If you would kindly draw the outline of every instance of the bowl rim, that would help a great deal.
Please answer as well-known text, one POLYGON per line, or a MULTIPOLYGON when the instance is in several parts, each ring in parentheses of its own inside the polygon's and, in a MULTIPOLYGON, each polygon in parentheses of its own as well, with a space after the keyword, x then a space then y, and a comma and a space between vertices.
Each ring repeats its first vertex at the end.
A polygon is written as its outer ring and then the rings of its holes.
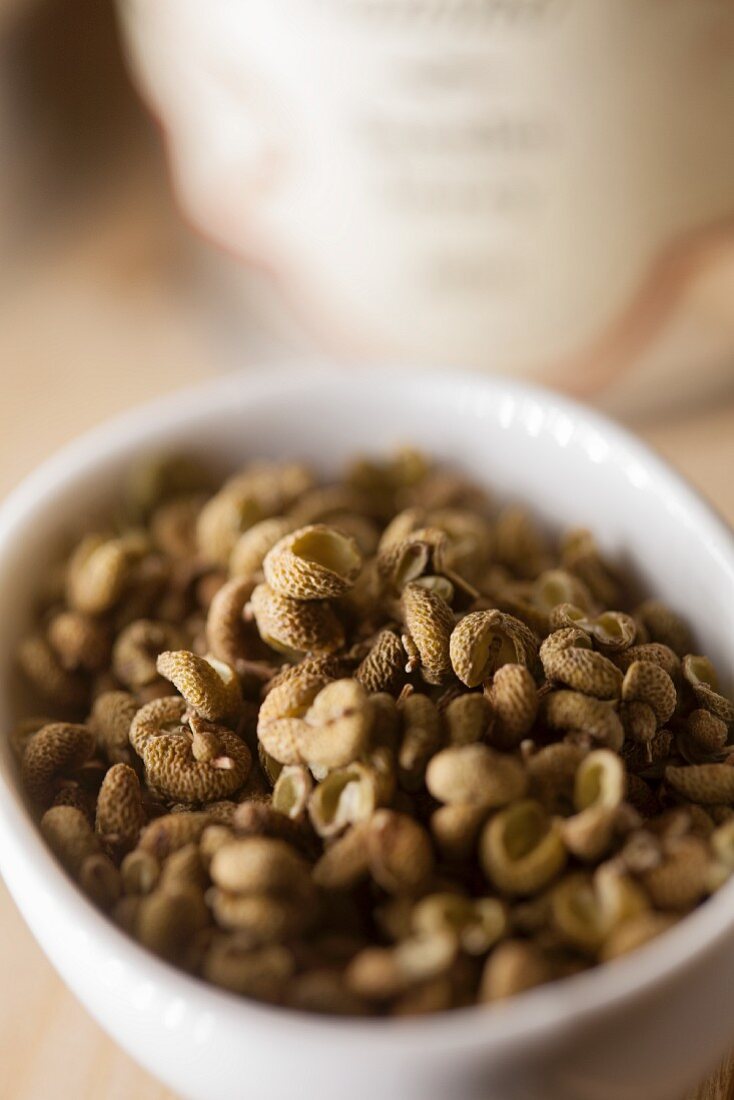
MULTIPOLYGON (((523 993, 497 1005, 470 1006, 430 1016, 404 1019, 324 1017, 243 998, 200 980, 155 957, 98 911, 66 874, 47 847, 15 784, 0 766, 0 869, 17 904, 33 928, 32 915, 26 912, 18 868, 63 909, 69 921, 88 929, 87 942, 100 958, 111 954, 124 960, 127 971, 209 1011, 227 1015, 237 1027, 248 1020, 273 1029, 282 1028, 289 1042, 306 1041, 328 1030, 338 1034, 340 1043, 377 1046, 399 1044, 406 1053, 430 1046, 446 1051, 483 1044, 486 1048, 523 1042, 532 1034, 563 1032, 589 1014, 611 1010, 627 999, 648 993, 695 965, 703 955, 715 951, 734 928, 734 881, 730 882, 679 923, 631 955, 523 993)), ((46 500, 84 475, 95 461, 118 459, 139 444, 153 444, 161 429, 176 431, 201 413, 228 409, 233 398, 241 408, 285 394, 294 401, 299 390, 322 384, 350 387, 414 383, 445 394, 459 387, 476 396, 510 400, 571 418, 577 431, 605 438, 617 454, 616 462, 642 464, 695 518, 702 535, 734 583, 734 533, 710 503, 648 445, 602 413, 536 384, 466 371, 430 369, 388 365, 342 368, 324 362, 306 366, 285 365, 260 375, 248 369, 214 377, 135 406, 95 426, 56 451, 25 478, 0 504, 0 564, 46 500)))

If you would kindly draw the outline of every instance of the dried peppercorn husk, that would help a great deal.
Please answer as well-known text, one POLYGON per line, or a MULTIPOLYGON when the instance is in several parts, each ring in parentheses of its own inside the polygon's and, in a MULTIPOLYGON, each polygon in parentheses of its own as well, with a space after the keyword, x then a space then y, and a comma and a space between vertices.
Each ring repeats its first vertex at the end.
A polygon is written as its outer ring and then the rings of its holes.
POLYGON ((241 690, 236 674, 230 665, 213 657, 201 657, 187 650, 161 652, 157 658, 157 670, 165 679, 170 680, 179 691, 189 706, 203 718, 212 721, 238 716, 241 708, 241 690))
POLYGON ((710 763, 725 757, 728 753, 727 745, 729 734, 727 724, 720 718, 705 709, 695 709, 689 714, 684 727, 677 732, 677 749, 688 764, 710 763))
POLYGON ((136 845, 140 832, 146 822, 146 815, 139 778, 133 768, 123 762, 113 765, 106 773, 97 797, 95 829, 107 842, 124 851, 131 849, 136 845))
POLYGON ((723 695, 718 689, 719 685, 718 675, 712 662, 704 656, 688 654, 683 658, 682 665, 683 676, 690 685, 699 706, 713 714, 731 727, 734 722, 734 703, 723 695))
POLYGON ((55 783, 62 775, 71 773, 89 759, 94 749, 94 737, 88 727, 78 724, 55 722, 41 728, 26 743, 22 761, 22 769, 24 786, 30 797, 39 804, 48 803, 52 795, 55 783))
POLYGON ((477 805, 490 809, 499 808, 522 797, 526 792, 528 780, 526 771, 521 761, 512 755, 498 753, 487 745, 475 743, 443 749, 431 759, 426 774, 426 785, 429 791, 438 801, 450 804, 477 805))
POLYGON ((402 611, 405 629, 403 644, 408 654, 408 670, 418 668, 428 684, 440 684, 449 677, 451 668, 449 642, 454 623, 454 616, 448 603, 442 594, 414 581, 407 585, 402 591, 402 611))
POLYGON ((534 678, 525 665, 509 663, 498 669, 485 689, 486 697, 490 705, 492 716, 491 729, 489 735, 492 744, 499 748, 508 749, 518 746, 524 738, 530 734, 538 714, 539 698, 534 678))
POLYGON ((393 693, 398 690, 405 678, 405 668, 407 656, 400 638, 392 630, 384 630, 377 636, 368 653, 361 662, 355 673, 355 677, 371 694, 384 692, 393 693))
POLYGON ((532 800, 521 800, 498 812, 486 825, 480 841, 480 859, 485 873, 491 884, 505 896, 526 896, 537 893, 546 887, 563 869, 567 856, 558 823, 547 816, 542 806, 532 800))
POLYGON ((585 529, 554 537, 521 505, 495 509, 486 495, 461 476, 406 447, 390 459, 357 459, 341 482, 321 485, 297 463, 254 462, 218 485, 198 460, 158 459, 136 481, 128 509, 107 527, 83 533, 39 600, 40 613, 17 655, 38 718, 21 719, 8 735, 44 837, 69 875, 109 918, 159 956, 233 993, 306 1011, 346 1015, 414 1016, 507 997, 633 951, 686 915, 734 874, 734 705, 676 611, 654 598, 632 603, 632 586, 585 529))
POLYGON ((285 535, 267 554, 262 565, 265 579, 272 589, 281 595, 300 600, 327 599, 343 595, 355 582, 362 565, 361 555, 354 539, 335 528, 322 524, 313 524, 285 535))
POLYGON ((537 641, 531 630, 517 618, 496 610, 471 612, 461 619, 451 634, 450 649, 451 664, 457 677, 468 687, 477 687, 508 663, 516 663, 533 668, 537 653, 537 641))
POLYGON ((254 618, 262 640, 275 651, 289 657, 300 654, 321 654, 326 655, 336 652, 344 644, 344 633, 342 625, 331 604, 325 600, 300 601, 276 592, 266 583, 261 583, 253 590, 248 609, 254 618))
POLYGON ((592 649, 589 636, 579 628, 570 627, 561 629, 547 637, 540 649, 540 656, 546 676, 550 682, 563 685, 582 694, 603 700, 615 700, 621 695, 623 676, 611 659, 592 649))

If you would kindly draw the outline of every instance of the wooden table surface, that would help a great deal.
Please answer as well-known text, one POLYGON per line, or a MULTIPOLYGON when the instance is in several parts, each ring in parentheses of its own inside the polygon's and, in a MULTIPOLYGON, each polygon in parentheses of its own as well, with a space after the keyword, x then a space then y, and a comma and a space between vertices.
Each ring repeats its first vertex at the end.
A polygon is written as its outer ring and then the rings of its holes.
MULTIPOLYGON (((12 280, 0 276, 0 363, 4 363, 0 442, 0 495, 57 446, 113 412, 207 375, 214 354, 197 312, 182 307, 182 288, 178 283, 180 236, 170 232, 169 215, 146 199, 142 215, 134 181, 117 198, 115 217, 107 214, 81 236, 71 224, 59 230, 59 237, 43 256, 27 256, 14 267, 12 280)), ((104 1035, 62 984, 40 952, 0 882, 0 969, 4 990, 0 1000, 0 1096, 6 1100, 170 1100, 172 1094, 143 1072, 104 1035)), ((715 502, 728 519, 734 521, 734 391, 731 399, 706 410, 642 427, 642 433, 715 502)), ((696 1100, 734 1099, 734 1073, 724 1066, 696 1091, 696 1100)))

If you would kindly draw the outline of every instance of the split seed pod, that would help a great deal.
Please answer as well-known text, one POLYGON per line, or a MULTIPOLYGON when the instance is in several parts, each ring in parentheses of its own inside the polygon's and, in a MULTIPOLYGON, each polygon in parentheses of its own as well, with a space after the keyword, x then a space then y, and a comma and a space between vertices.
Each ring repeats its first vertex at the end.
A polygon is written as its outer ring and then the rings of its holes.
POLYGON ((510 663, 533 666, 537 655, 537 641, 528 627, 518 619, 497 610, 472 612, 461 619, 451 634, 450 645, 451 664, 458 678, 469 688, 478 686, 504 665, 510 663))
POLYGON ((174 696, 152 701, 139 711, 130 728, 130 742, 144 762, 148 783, 167 797, 184 803, 217 801, 232 794, 245 783, 252 764, 251 753, 245 742, 225 726, 215 725, 188 713, 184 699, 174 696))
POLYGON ((332 842, 325 850, 314 866, 313 871, 313 882, 327 891, 346 891, 351 889, 369 874, 368 837, 371 823, 365 822, 354 826, 332 842))
POLYGON ((456 893, 429 894, 413 907, 411 918, 412 929, 419 934, 430 934, 436 932, 447 932, 457 936, 462 950, 471 955, 485 954, 505 934, 507 927, 507 909, 497 898, 469 898, 456 893))
POLYGON ((314 524, 300 529, 283 537, 266 555, 263 565, 266 582, 279 595, 299 600, 320 600, 341 596, 354 584, 362 566, 362 558, 355 540, 339 531, 323 524, 314 524))
POLYGON ((262 640, 273 649, 288 656, 306 653, 316 655, 333 653, 343 645, 344 637, 343 628, 330 604, 319 600, 301 601, 279 594, 266 584, 260 584, 253 591, 249 605, 262 640))
POLYGON ((136 773, 130 766, 124 763, 119 763, 112 766, 106 773, 99 792, 96 811, 96 830, 106 841, 120 851, 127 851, 134 847, 137 842, 139 834, 146 821, 146 816, 143 804, 140 782, 136 773))
POLYGON ((569 604, 579 608, 583 612, 589 612, 592 607, 593 601, 590 593, 581 580, 568 571, 560 569, 550 569, 540 574, 532 584, 532 597, 535 604, 548 614, 560 605, 569 604))
POLYGON ((523 896, 535 893, 547 885, 559 874, 566 862, 566 854, 558 824, 549 818, 540 804, 531 800, 517 802, 493 816, 484 829, 480 842, 480 860, 487 876, 500 892, 513 896, 523 896))
POLYGON ((677 704, 677 695, 674 683, 666 671, 651 662, 637 661, 631 664, 626 671, 622 685, 622 699, 627 703, 637 702, 647 705, 654 713, 658 728, 664 726, 672 716, 677 704))
POLYGON ((574 800, 577 813, 563 822, 561 827, 564 841, 570 852, 582 860, 598 860, 609 847, 613 839, 617 814, 625 793, 625 777, 623 764, 617 754, 604 749, 591 752, 580 764, 575 777, 574 800))
POLYGON ((734 704, 720 693, 718 689, 718 678, 714 666, 708 658, 694 655, 688 655, 683 659, 682 666, 683 676, 691 686, 699 706, 712 713, 730 726, 734 723, 734 704))
POLYGON ((734 802, 734 766, 722 763, 710 763, 712 764, 691 765, 682 767, 668 766, 665 770, 665 779, 667 784, 680 795, 692 802, 708 805, 734 802))
POLYGON ((544 703, 545 719, 552 730, 584 733, 598 743, 618 752, 624 741, 624 729, 612 703, 583 694, 579 691, 557 690, 546 696, 544 703))
POLYGON ((707 843, 698 837, 690 835, 672 839, 663 845, 664 858, 661 864, 642 873, 640 879, 655 908, 661 910, 681 911, 689 909, 700 901, 707 894, 709 886, 710 860, 707 843))
POLYGON ((150 893, 155 887, 160 875, 160 863, 153 855, 140 849, 135 849, 127 854, 122 860, 120 868, 123 890, 127 895, 141 895, 150 893))
POLYGON ((566 741, 561 741, 546 746, 528 756, 526 763, 532 796, 543 804, 547 811, 554 813, 567 813, 574 808, 573 798, 576 773, 588 750, 582 745, 566 741))
POLYGON ((425 507, 410 507, 396 513, 385 526, 378 545, 378 555, 389 548, 398 544, 416 531, 426 526, 427 522, 427 513, 425 507))
POLYGON ((194 936, 206 926, 209 920, 208 910, 200 892, 191 890, 172 892, 157 889, 141 899, 135 919, 135 933, 139 941, 151 951, 170 961, 183 963, 185 952, 194 936))
POLYGON ((375 813, 369 823, 367 833, 367 850, 369 870, 373 878, 384 889, 391 894, 411 893, 421 888, 433 870, 433 855, 428 834, 416 821, 409 817, 391 810, 381 809, 375 813))
POLYGON ((574 627, 582 630, 597 642, 597 644, 609 653, 621 652, 632 646, 636 636, 636 624, 632 617, 620 611, 606 611, 596 616, 591 615, 572 603, 563 603, 553 609, 548 620, 552 631, 574 627))
POLYGON ((426 784, 431 794, 441 802, 452 804, 477 805, 489 809, 501 807, 522 798, 527 788, 527 776, 521 761, 510 755, 498 753, 486 745, 477 743, 446 748, 434 756, 430 762, 426 774, 426 784))
POLYGON ((347 767, 330 771, 313 792, 308 803, 308 813, 314 829, 319 836, 328 837, 337 835, 350 825, 370 819, 378 803, 378 780, 372 768, 356 762, 347 767))
POLYGON ((621 692, 623 675, 613 662, 602 654, 591 650, 587 634, 575 628, 567 628, 550 635, 543 643, 540 649, 540 656, 546 676, 551 681, 565 685, 578 692, 604 700, 617 699, 621 692))
POLYGON ((245 783, 252 764, 252 757, 248 746, 235 734, 226 728, 191 717, 189 729, 183 727, 180 732, 160 734, 149 739, 141 753, 149 785, 166 797, 186 804, 217 801, 229 797, 245 783))
POLYGON ((412 581, 402 590, 402 610, 406 632, 403 636, 403 644, 409 657, 408 670, 419 667, 426 683, 439 684, 445 681, 451 673, 451 662, 449 654, 449 641, 454 624, 454 617, 450 607, 441 595, 412 581))
POLYGON ((129 732, 139 707, 135 697, 130 693, 118 691, 109 691, 101 694, 95 699, 88 723, 95 736, 98 748, 110 763, 129 763, 131 759, 129 732))
POLYGON ((231 479, 213 496, 205 503, 198 515, 196 529, 198 548, 205 561, 218 565, 226 566, 236 543, 241 534, 265 517, 272 508, 258 497, 257 488, 252 479, 245 476, 231 479))
POLYGON ((238 660, 247 657, 248 643, 247 626, 243 617, 244 610, 252 594, 254 584, 247 578, 236 577, 227 582, 215 593, 208 610, 206 624, 206 638, 210 653, 216 659, 234 666, 238 660))
POLYGON ((368 654, 361 662, 354 675, 370 694, 383 692, 396 693, 404 680, 406 654, 399 637, 390 630, 383 630, 376 638, 368 654))
POLYGON ((298 665, 287 668, 274 679, 259 711, 257 732, 261 749, 265 749, 269 756, 283 764, 299 764, 304 762, 300 747, 300 737, 305 725, 303 720, 320 692, 334 679, 331 668, 320 660, 307 660, 298 665))
POLYGON ((430 824, 430 831, 437 849, 443 859, 450 862, 460 862, 470 859, 475 853, 480 832, 489 812, 485 807, 476 805, 448 804, 442 806, 431 815, 430 824))
POLYGON ((239 895, 282 894, 293 897, 309 897, 313 894, 308 863, 292 846, 281 840, 264 837, 245 837, 233 840, 216 851, 210 864, 210 875, 215 885, 226 891, 239 895))
POLYGON ((48 803, 52 796, 55 781, 66 772, 82 765, 91 755, 94 749, 94 736, 87 726, 69 723, 55 722, 43 727, 30 738, 26 745, 22 763, 23 782, 26 790, 33 801, 41 804, 48 803))
POLYGON ((291 940, 303 934, 313 922, 314 912, 313 905, 305 905, 303 899, 284 894, 254 893, 240 894, 214 888, 207 893, 207 900, 218 926, 229 931, 235 931, 254 948, 291 940))
POLYGON ((271 800, 273 809, 293 820, 300 818, 306 811, 313 788, 313 780, 311 774, 307 768, 302 766, 285 766, 281 771, 274 786, 271 800))
POLYGON ((624 730, 626 739, 639 745, 649 745, 655 737, 658 727, 658 721, 654 710, 646 703, 639 701, 633 701, 622 704, 619 709, 619 714, 624 730))
POLYGON ((566 875, 551 891, 551 917, 555 930, 568 945, 582 952, 595 955, 609 937, 624 922, 648 911, 649 907, 643 891, 632 879, 616 870, 611 863, 600 867, 594 876, 579 872, 566 875))
POLYGON ((204 718, 213 721, 238 715, 242 705, 241 693, 237 677, 231 666, 212 657, 203 657, 186 650, 162 652, 157 659, 157 670, 163 677, 173 683, 191 708, 204 718))
POLYGON ((322 688, 342 674, 342 667, 337 658, 329 657, 304 658, 298 665, 284 665, 272 680, 266 685, 265 696, 260 707, 259 722, 265 723, 277 718, 303 716, 322 688))
POLYGON ((697 709, 688 714, 685 729, 677 734, 678 749, 688 763, 697 764, 715 762, 725 750, 728 739, 728 729, 727 724, 707 710, 697 709))
POLYGON ((435 932, 427 935, 413 937, 392 948, 369 947, 360 952, 349 965, 345 974, 346 985, 352 992, 369 1000, 383 1001, 398 996, 417 984, 422 983, 447 971, 455 959, 457 946, 455 937, 447 932, 435 932))
POLYGON ((229 570, 232 577, 252 581, 261 573, 264 560, 269 551, 284 537, 294 529, 295 523, 290 517, 270 517, 255 524, 240 535, 232 551, 229 562, 229 570))
POLYGON ((66 593, 69 604, 74 610, 93 615, 109 611, 120 599, 130 577, 131 556, 129 548, 122 539, 107 539, 100 535, 89 535, 79 543, 68 563, 66 593))
POLYGON ((355 679, 340 679, 326 685, 318 694, 306 713, 298 739, 298 748, 304 762, 328 768, 341 767, 355 761, 366 749, 374 720, 374 710, 366 691, 355 679))
POLYGON ((57 806, 46 811, 41 820, 40 827, 43 835, 53 852, 71 874, 76 875, 87 857, 101 853, 100 844, 84 814, 78 809, 68 806, 57 806))
POLYGON ((199 839, 204 830, 211 822, 211 816, 205 812, 189 812, 185 813, 170 813, 154 819, 142 830, 137 849, 150 854, 162 861, 173 852, 186 845, 199 839))
MULTIPOLYGON (((381 541, 376 561, 377 569, 381 582, 396 594, 401 593, 405 586, 430 571, 434 547, 431 541, 412 533, 404 538, 388 542, 383 545, 384 535, 381 541)), ((389 537, 389 528, 385 533, 389 537)))
POLYGON ((441 564, 450 570, 472 581, 476 580, 492 554, 493 534, 490 522, 483 516, 468 508, 446 507, 431 511, 429 518, 430 524, 446 534, 446 542, 441 550, 441 564))
POLYGON ((118 902, 122 894, 122 883, 120 873, 114 862, 105 854, 101 852, 89 856, 84 860, 79 869, 77 880, 82 891, 95 904, 103 910, 108 911, 118 902))
POLYGON ((539 704, 538 692, 532 675, 524 665, 508 663, 497 670, 485 691, 493 717, 489 739, 496 748, 511 749, 517 747, 523 739, 530 734, 537 716, 539 704))
POLYGON ((156 506, 149 519, 149 529, 153 544, 169 558, 184 561, 193 557, 196 553, 196 526, 199 514, 206 499, 205 493, 191 492, 163 502, 156 506))
POLYGON ((555 929, 566 943, 579 950, 593 954, 598 950, 603 942, 607 930, 603 914, 600 910, 590 875, 583 873, 574 873, 566 876, 554 886, 551 892, 551 916, 555 929))
POLYGON ((653 663, 665 671, 676 684, 680 679, 681 663, 677 655, 668 646, 655 642, 634 645, 627 649, 615 655, 615 661, 622 670, 626 671, 633 662, 638 661, 653 663))

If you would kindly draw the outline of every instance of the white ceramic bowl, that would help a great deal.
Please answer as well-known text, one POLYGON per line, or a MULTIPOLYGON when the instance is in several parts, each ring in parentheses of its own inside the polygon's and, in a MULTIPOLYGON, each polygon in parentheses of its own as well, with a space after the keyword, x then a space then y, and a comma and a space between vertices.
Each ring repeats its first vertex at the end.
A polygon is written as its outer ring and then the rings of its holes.
MULTIPOLYGON (((95 910, 53 861, 23 805, 7 743, 2 742, 0 780, 0 868, 30 927, 60 974, 105 1029, 134 1057, 183 1096, 202 1100, 291 1100, 510 1100, 672 1100, 699 1077, 734 1039, 734 883, 728 886, 677 927, 633 956, 495 1006, 406 1021, 339 1021, 307 1016, 243 1001, 179 973, 142 950, 95 910)), ((257 455, 304 457, 328 472, 355 450, 380 450, 409 441, 459 465, 499 492, 527 501, 553 524, 589 524, 609 551, 633 563, 642 582, 688 616, 705 648, 725 671, 734 666, 734 539, 705 503, 645 447, 608 421, 551 393, 481 377, 396 371, 228 376, 130 413, 69 446, 20 486, 0 511, 0 728, 10 724, 14 646, 28 619, 33 592, 60 531, 114 497, 129 462, 142 454, 171 447, 204 448, 233 465, 257 455)))

